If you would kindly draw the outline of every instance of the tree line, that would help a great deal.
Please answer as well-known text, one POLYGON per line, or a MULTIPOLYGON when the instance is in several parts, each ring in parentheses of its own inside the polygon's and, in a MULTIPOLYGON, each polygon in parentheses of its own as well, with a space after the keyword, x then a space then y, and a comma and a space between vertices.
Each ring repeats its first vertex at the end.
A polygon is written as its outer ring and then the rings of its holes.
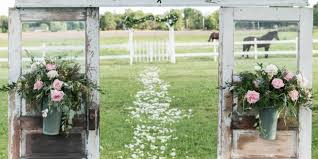
MULTIPOLYGON (((175 26, 175 30, 194 30, 203 29, 214 30, 218 29, 218 25, 219 21, 218 16, 218 11, 216 11, 211 14, 207 16, 204 16, 201 11, 195 9, 189 8, 184 9, 173 9, 168 12, 161 15, 162 16, 173 13, 177 14, 179 18, 175 26)), ((152 15, 149 13, 145 13, 142 11, 134 11, 128 8, 123 14, 119 14, 108 12, 106 12, 100 16, 100 30, 123 30, 127 28, 124 25, 124 21, 127 16, 132 16, 137 18, 146 16, 147 15, 152 15)), ((81 30, 85 29, 85 25, 83 22, 69 21, 67 22, 31 22, 23 23, 22 27, 23 31, 49 31, 54 32, 58 31, 75 30, 81 30)), ((163 23, 159 23, 152 21, 148 21, 146 22, 135 26, 135 29, 148 30, 167 30, 167 25, 163 23)), ((0 16, 0 32, 7 32, 8 28, 8 20, 7 16, 0 16)))
MULTIPOLYGON (((218 10, 214 12, 209 15, 203 15, 201 11, 191 8, 186 8, 184 9, 173 9, 168 12, 163 14, 162 16, 173 13, 176 13, 179 17, 179 19, 175 26, 175 30, 196 30, 200 29, 213 30, 218 30, 219 22, 219 14, 218 10)), ((106 12, 100 16, 100 30, 122 30, 126 29, 124 25, 124 21, 127 16, 142 17, 152 14, 148 13, 144 13, 143 11, 134 11, 128 8, 123 14, 119 14, 108 12, 106 12)), ((54 32, 58 31, 75 30, 84 30, 85 26, 84 22, 78 22, 71 21, 67 22, 37 22, 23 23, 23 31, 50 31, 54 32)), ((236 28, 243 28, 250 29, 259 27, 266 28, 271 28, 276 25, 277 26, 286 26, 287 24, 275 22, 270 23, 266 22, 244 22, 242 23, 236 23, 236 28)), ((154 22, 155 21, 147 21, 147 22, 140 24, 135 27, 136 29, 147 30, 166 30, 167 28, 166 24, 154 22)), ((8 29, 8 16, 0 16, 0 32, 6 33, 8 29)), ((314 26, 318 26, 318 3, 313 7, 314 11, 314 26)))

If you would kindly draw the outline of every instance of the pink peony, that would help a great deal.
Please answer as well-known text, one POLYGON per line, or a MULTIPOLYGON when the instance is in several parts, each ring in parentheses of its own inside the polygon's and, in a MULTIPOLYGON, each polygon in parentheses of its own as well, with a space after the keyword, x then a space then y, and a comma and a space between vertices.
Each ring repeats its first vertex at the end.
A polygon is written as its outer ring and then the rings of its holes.
POLYGON ((272 85, 275 89, 279 89, 285 86, 284 82, 282 82, 284 81, 278 78, 274 78, 272 81, 272 85))
POLYGON ((55 70, 56 69, 56 65, 54 64, 49 64, 51 63, 47 64, 46 63, 46 68, 48 71, 55 70))
POLYGON ((294 101, 294 102, 298 100, 299 96, 299 92, 296 90, 292 90, 294 91, 290 91, 288 94, 292 101, 294 101))
POLYGON ((58 102, 62 101, 64 96, 64 92, 62 91, 54 90, 52 91, 51 92, 51 100, 54 102, 58 102))
POLYGON ((33 89, 36 90, 40 90, 43 86, 43 82, 41 80, 37 80, 34 84, 34 85, 33 89))
POLYGON ((60 91, 63 85, 63 82, 57 79, 55 79, 53 83, 53 88, 56 90, 60 91))
POLYGON ((284 75, 284 79, 287 81, 291 81, 289 80, 293 79, 294 75, 292 72, 287 72, 285 76, 284 75))
POLYGON ((245 96, 246 99, 248 103, 253 104, 254 104, 259 101, 260 98, 260 94, 258 92, 254 91, 248 91, 245 96))

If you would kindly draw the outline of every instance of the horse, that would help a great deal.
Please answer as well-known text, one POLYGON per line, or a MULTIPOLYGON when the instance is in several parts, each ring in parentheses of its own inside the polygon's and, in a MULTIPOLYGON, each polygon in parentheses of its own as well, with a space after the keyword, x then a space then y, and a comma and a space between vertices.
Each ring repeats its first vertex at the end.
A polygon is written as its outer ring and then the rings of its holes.
MULTIPOLYGON (((259 41, 270 41, 274 39, 279 40, 278 32, 276 31, 271 31, 260 37, 255 37, 252 36, 244 38, 243 42, 248 41, 254 41, 255 39, 256 38, 258 42, 259 41)), ((266 50, 264 51, 269 51, 270 47, 271 44, 269 43, 264 43, 260 44, 257 44, 257 48, 263 48, 266 50)), ((243 44, 243 52, 249 51, 252 46, 254 46, 254 44, 243 44)), ((268 58, 268 54, 265 54, 265 58, 268 58)), ((248 55, 246 55, 246 58, 248 58, 248 55)), ((244 57, 244 55, 241 56, 244 57)))
POLYGON ((212 32, 208 40, 208 42, 213 42, 215 40, 219 40, 219 33, 217 32, 212 32))

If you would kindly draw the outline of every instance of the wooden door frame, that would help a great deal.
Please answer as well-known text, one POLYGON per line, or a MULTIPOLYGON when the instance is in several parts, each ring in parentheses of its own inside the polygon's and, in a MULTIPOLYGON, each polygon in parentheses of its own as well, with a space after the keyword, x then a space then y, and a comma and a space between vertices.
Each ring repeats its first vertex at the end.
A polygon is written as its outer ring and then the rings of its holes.
MULTIPOLYGON (((277 7, 273 8, 269 7, 265 8, 260 8, 256 7, 252 8, 231 8, 221 7, 220 12, 220 45, 219 68, 219 85, 225 86, 227 82, 233 81, 234 63, 234 22, 238 20, 273 21, 289 21, 298 22, 299 26, 299 42, 297 64, 298 71, 302 73, 305 78, 309 80, 310 87, 312 87, 312 41, 313 13, 311 8, 281 8, 277 7)), ((224 89, 219 91, 219 109, 218 116, 219 114, 218 129, 218 159, 230 159, 231 157, 232 141, 231 116, 233 104, 233 98, 229 89, 224 89)), ((310 107, 301 107, 299 111, 298 147, 298 159, 311 159, 312 128, 312 113, 310 107)))
MULTIPOLYGON (((99 85, 99 12, 99 8, 89 8, 86 7, 82 8, 13 8, 9 10, 9 45, 8 49, 9 57, 9 83, 16 82, 22 73, 22 23, 30 21, 85 21, 85 54, 86 58, 85 65, 86 74, 88 75, 89 79, 99 85)), ((9 106, 8 110, 9 120, 9 128, 8 155, 8 159, 19 159, 21 156, 21 150, 23 150, 23 145, 21 145, 21 124, 19 119, 23 110, 21 109, 22 103, 22 98, 14 90, 9 93, 9 106)), ((86 146, 87 159, 98 159, 100 155, 99 154, 99 117, 98 119, 100 101, 99 97, 99 93, 96 91, 92 93, 92 100, 88 108, 93 108, 97 120, 86 124, 94 125, 95 130, 88 130, 87 128, 86 135, 87 135, 86 146)))

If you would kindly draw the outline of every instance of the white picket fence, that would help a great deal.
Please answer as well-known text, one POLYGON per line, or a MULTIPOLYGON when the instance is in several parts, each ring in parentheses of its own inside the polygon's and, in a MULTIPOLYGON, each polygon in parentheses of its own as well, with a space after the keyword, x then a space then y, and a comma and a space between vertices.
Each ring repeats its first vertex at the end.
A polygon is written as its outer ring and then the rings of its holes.
MULTIPOLYGON (((169 40, 165 41, 134 41, 132 48, 129 44, 123 44, 101 45, 101 49, 124 49, 128 51, 119 55, 113 55, 101 56, 100 59, 102 60, 125 59, 129 59, 131 63, 136 62, 154 62, 175 61, 176 58, 185 57, 189 58, 194 57, 210 57, 217 61, 218 57, 218 42, 208 43, 210 42, 177 43, 171 47, 169 40), (198 48, 207 48, 211 49, 211 52, 180 53, 175 53, 175 51, 170 49, 176 49, 178 48, 185 48, 189 49, 198 48)), ((265 54, 274 55, 293 55, 297 56, 298 44, 298 39, 294 40, 264 41, 256 41, 235 42, 235 46, 236 45, 240 47, 244 44, 252 44, 253 46, 249 52, 238 51, 234 54, 237 56, 248 55, 257 59, 261 56, 264 56, 265 54), (257 44, 291 44, 290 46, 294 45, 295 50, 287 50, 271 51, 265 52, 263 48, 256 48, 257 44)), ((49 46, 44 43, 40 46, 30 47, 24 47, 23 50, 34 51, 39 51, 42 53, 42 57, 46 56, 48 52, 53 51, 67 52, 68 51, 85 51, 84 46, 49 46)), ((8 62, 7 58, 0 58, 0 62, 8 62)), ((0 47, 0 51, 7 51, 7 47, 0 47)), ((318 44, 318 39, 314 39, 313 42, 314 44, 318 44)), ((82 60, 85 57, 78 57, 74 59, 82 60)), ((313 54, 318 54, 318 50, 313 50, 313 54)))
POLYGON ((133 47, 131 53, 131 54, 133 61, 132 63, 140 63, 157 62, 171 62, 171 59, 175 56, 173 52, 171 51, 171 47, 169 43, 169 41, 134 41, 133 47))

